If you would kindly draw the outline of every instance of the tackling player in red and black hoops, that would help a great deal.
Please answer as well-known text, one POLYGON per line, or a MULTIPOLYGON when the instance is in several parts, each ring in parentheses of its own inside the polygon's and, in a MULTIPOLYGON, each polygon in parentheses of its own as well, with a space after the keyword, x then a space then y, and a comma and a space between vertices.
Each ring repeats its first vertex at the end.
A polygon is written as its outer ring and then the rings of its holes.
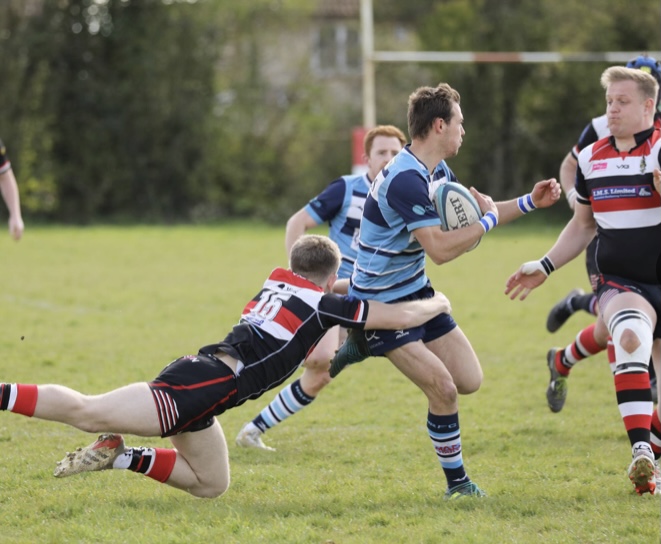
MULTIPOLYGON (((661 453, 661 449, 650 441, 654 414, 659 428, 658 410, 653 410, 648 367, 653 349, 657 354, 661 345, 661 287, 656 270, 661 236, 661 197, 653 184, 654 172, 659 169, 661 157, 661 131, 653 126, 659 83, 650 75, 638 69, 615 66, 603 71, 601 83, 606 90, 607 118, 611 136, 599 140, 580 152, 576 184, 577 198, 573 216, 549 251, 542 259, 525 263, 507 281, 505 292, 512 298, 526 299, 531 290, 542 284, 550 273, 571 261, 583 251, 597 232, 596 264, 598 273, 596 289, 601 318, 612 338, 615 355, 614 379, 617 402, 631 446, 632 458, 627 472, 637 494, 656 493, 658 471, 655 461, 661 453)), ((661 362, 656 358, 657 372, 661 362)))
POLYGON ((100 395, 88 396, 61 385, 0 384, 0 409, 45 420, 65 423, 87 432, 105 432, 92 444, 68 454, 57 466, 54 476, 63 477, 83 472, 110 469, 129 469, 199 497, 214 498, 228 490, 230 478, 227 442, 216 416, 279 385, 292 374, 327 330, 336 325, 360 329, 377 326, 395 330, 418 325, 450 309, 448 299, 439 292, 426 301, 412 301, 394 305, 348 298, 330 293, 336 280, 341 257, 337 244, 325 236, 305 235, 294 244, 290 253, 290 269, 274 269, 259 292, 245 308, 240 321, 222 342, 202 347, 198 353, 177 359, 164 368, 154 381, 135 383, 100 395), (121 434, 168 437, 175 448, 126 448, 121 434))
MULTIPOLYGON (((288 253, 296 240, 310 229, 328 221, 330 229, 329 237, 338 244, 342 255, 342 262, 338 274, 339 279, 350 278, 356 257, 359 227, 363 209, 370 185, 380 171, 402 148, 406 142, 405 135, 397 127, 390 125, 378 125, 366 133, 363 143, 367 171, 362 174, 343 176, 330 183, 325 189, 288 219, 285 234, 285 245, 288 253)), ((327 332, 303 363, 304 370, 301 377, 281 389, 270 403, 254 418, 243 426, 235 439, 238 446, 274 451, 272 447, 265 445, 262 439, 263 434, 309 406, 330 382, 329 362, 346 337, 347 329, 336 327, 327 332)))

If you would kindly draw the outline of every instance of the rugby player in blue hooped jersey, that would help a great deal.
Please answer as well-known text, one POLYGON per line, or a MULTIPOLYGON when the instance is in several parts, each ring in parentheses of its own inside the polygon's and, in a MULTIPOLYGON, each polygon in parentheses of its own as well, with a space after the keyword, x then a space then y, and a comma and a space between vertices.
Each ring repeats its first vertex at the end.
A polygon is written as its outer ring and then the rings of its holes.
MULTIPOLYGON (((435 87, 421 87, 410 95, 408 107, 408 129, 411 142, 379 174, 372 185, 361 221, 358 252, 349 292, 353 297, 388 302, 422 299, 433 295, 433 289, 425 272, 425 255, 439 266, 460 256, 496 225, 509 222, 537 208, 551 206, 561 195, 560 186, 554 178, 536 183, 531 194, 506 202, 494 203, 490 197, 470 188, 484 215, 481 221, 461 229, 445 232, 440 229, 440 219, 432 202, 432 196, 437 186, 448 178, 455 179, 451 170, 437 167, 446 159, 458 154, 464 132, 459 93, 445 82, 435 87)), ((331 375, 335 375, 344 365, 360 361, 370 355, 385 356, 428 397, 426 426, 447 481, 446 498, 451 499, 467 496, 484 496, 483 492, 467 475, 463 465, 458 413, 458 394, 474 393, 480 387, 483 375, 478 359, 469 341, 449 314, 441 314, 419 327, 397 331, 372 330, 350 335, 332 362, 331 375)))
MULTIPOLYGON (((363 143, 364 157, 368 170, 363 174, 342 176, 329 184, 325 190, 309 201, 307 205, 290 217, 286 225, 285 242, 287 255, 295 242, 309 229, 328 221, 330 228, 329 237, 337 243, 342 255, 342 262, 338 275, 339 279, 349 278, 352 272, 358 245, 358 235, 364 204, 370 185, 380 171, 406 145, 406 137, 400 129, 391 125, 379 125, 369 130, 365 135, 363 143)), ((254 419, 243 426, 236 438, 236 445, 273 451, 275 449, 265 445, 261 439, 262 434, 311 404, 318 394, 331 380, 329 373, 330 360, 346 337, 346 329, 337 326, 328 331, 303 363, 304 369, 302 376, 282 389, 270 404, 263 409, 254 419)))

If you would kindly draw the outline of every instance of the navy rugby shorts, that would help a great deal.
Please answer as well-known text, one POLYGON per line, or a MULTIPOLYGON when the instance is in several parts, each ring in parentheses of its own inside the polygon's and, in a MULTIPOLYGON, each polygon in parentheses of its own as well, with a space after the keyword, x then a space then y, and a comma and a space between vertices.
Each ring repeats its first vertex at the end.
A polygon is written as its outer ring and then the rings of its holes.
MULTIPOLYGON (((388 352, 409 343, 421 340, 427 343, 443 336, 455 328, 457 324, 451 315, 443 313, 438 315, 421 326, 403 330, 365 330, 364 333, 372 356, 384 356, 388 352)), ((435 293, 429 282, 425 287, 414 293, 393 301, 397 302, 419 300, 433 297, 435 293)))

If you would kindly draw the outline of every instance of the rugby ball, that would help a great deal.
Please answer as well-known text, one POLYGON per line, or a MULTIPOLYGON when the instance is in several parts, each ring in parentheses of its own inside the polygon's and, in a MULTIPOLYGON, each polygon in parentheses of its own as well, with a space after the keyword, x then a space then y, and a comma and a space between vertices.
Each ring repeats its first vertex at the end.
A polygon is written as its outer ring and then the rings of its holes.
MULTIPOLYGON (((454 230, 468 226, 478 221, 482 218, 482 213, 476 200, 467 188, 460 184, 455 182, 447 182, 439 186, 434 195, 433 202, 441 220, 441 229, 444 231, 454 230)), ((475 249, 481 240, 480 239, 471 247, 467 251, 475 249)))

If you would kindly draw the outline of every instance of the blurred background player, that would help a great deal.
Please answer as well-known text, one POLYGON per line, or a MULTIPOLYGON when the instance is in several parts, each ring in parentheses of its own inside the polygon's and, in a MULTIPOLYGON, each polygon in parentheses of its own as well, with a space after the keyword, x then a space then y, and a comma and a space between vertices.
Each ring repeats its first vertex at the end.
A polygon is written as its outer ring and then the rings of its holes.
MULTIPOLYGON (((288 255, 295 241, 310 229, 328 221, 330 228, 329 237, 337 243, 342 253, 342 262, 337 276, 341 279, 351 277, 356 256, 359 229, 364 205, 371 183, 379 172, 406 145, 406 138, 403 132, 395 126, 382 125, 371 129, 365 134, 363 158, 367 165, 367 170, 364 174, 343 176, 330 183, 324 191, 314 198, 304 207, 290 217, 286 225, 285 244, 288 255)), ((338 326, 327 332, 304 362, 304 371, 301 377, 281 390, 272 402, 251 421, 244 425, 236 439, 236 445, 273 451, 275 449, 265 445, 260 437, 263 433, 309 405, 331 380, 328 371, 331 359, 346 336, 346 331, 338 326)))
MULTIPOLYGON (((575 340, 564 348, 554 347, 547 352, 547 363, 550 373, 550 379, 546 394, 549 408, 554 412, 561 411, 565 403, 568 390, 567 379, 571 370, 576 363, 606 349, 609 336, 606 327, 602 321, 598 320, 582 330, 577 334, 575 340)), ((595 237, 586 249, 585 253, 587 273, 592 289, 590 293, 585 293, 582 289, 576 288, 554 306, 548 315, 546 327, 549 332, 554 333, 579 309, 596 316, 598 312, 597 298, 594 291, 598 272, 595 260, 597 238, 595 237)), ((606 113, 593 119, 585 128, 576 144, 563 160, 560 169, 560 181, 569 205, 573 211, 576 199, 575 181, 578 164, 577 159, 581 150, 600 139, 610 135, 606 113)), ((646 55, 641 55, 629 61, 625 66, 638 69, 651 74, 661 86, 661 63, 655 59, 646 55)), ((654 366, 649 365, 653 402, 658 402, 654 366)), ((654 122, 657 128, 661 127, 661 113, 659 113, 660 92, 657 98, 657 109, 654 122)), ((611 354, 609 358, 609 363, 614 364, 611 354)))
POLYGON ((7 207, 9 214, 8 226, 10 234, 14 240, 20 240, 24 229, 24 225, 21 213, 18 186, 9 160, 3 143, 0 139, 0 193, 7 207))

